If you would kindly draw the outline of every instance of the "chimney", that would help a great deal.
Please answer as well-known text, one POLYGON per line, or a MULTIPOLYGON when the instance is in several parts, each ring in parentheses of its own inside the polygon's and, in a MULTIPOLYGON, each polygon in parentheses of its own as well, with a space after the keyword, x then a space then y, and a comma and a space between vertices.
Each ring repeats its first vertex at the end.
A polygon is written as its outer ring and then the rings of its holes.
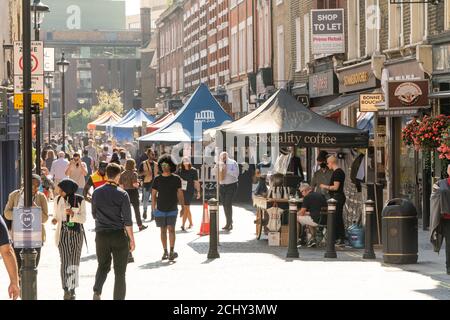
POLYGON ((151 8, 149 7, 141 7, 140 12, 141 25, 142 39, 142 45, 141 43, 142 48, 143 48, 147 47, 150 42, 151 38, 151 8))

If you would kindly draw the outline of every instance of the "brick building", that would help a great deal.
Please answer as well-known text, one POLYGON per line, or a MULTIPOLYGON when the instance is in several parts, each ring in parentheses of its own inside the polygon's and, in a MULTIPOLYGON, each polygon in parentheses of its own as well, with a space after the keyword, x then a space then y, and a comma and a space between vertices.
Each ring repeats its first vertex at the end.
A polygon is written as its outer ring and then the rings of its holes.
POLYGON ((256 72, 254 50, 256 42, 254 34, 254 24, 256 9, 256 1, 252 0, 236 1, 238 0, 230 0, 230 7, 229 19, 230 27, 230 80, 227 86, 227 91, 230 102, 232 106, 232 112, 237 119, 249 112, 249 103, 250 90, 253 82, 256 88, 255 79, 254 73, 256 72))
POLYGON ((157 36, 157 41, 158 45, 157 49, 158 59, 157 81, 158 87, 167 89, 162 92, 168 100, 176 100, 182 96, 184 91, 185 85, 183 63, 184 65, 183 42, 183 5, 180 3, 175 3, 165 11, 161 15, 156 24, 158 29, 157 36))

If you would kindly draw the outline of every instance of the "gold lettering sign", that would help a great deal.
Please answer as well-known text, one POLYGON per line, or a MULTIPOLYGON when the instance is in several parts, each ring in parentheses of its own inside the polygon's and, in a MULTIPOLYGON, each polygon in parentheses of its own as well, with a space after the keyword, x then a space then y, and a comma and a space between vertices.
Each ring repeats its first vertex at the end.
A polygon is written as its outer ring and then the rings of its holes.
POLYGON ((369 81, 369 73, 367 72, 358 72, 360 73, 356 73, 346 76, 345 75, 343 79, 344 81, 344 85, 349 86, 358 84, 365 83, 369 81))

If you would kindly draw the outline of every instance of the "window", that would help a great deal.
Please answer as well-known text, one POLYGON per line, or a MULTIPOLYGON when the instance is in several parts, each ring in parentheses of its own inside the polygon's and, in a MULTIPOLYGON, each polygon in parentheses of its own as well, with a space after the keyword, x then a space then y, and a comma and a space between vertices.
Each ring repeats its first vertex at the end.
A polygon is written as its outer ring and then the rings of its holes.
POLYGON ((285 82, 285 71, 284 50, 284 34, 283 25, 279 25, 277 28, 277 68, 278 70, 277 75, 280 86, 284 88, 285 82))
POLYGON ((296 72, 300 72, 302 68, 301 53, 302 48, 301 47, 301 22, 300 17, 297 17, 295 20, 295 32, 296 36, 295 40, 296 56, 296 72))
POLYGON ((445 30, 449 30, 450 28, 450 3, 449 1, 445 1, 444 4, 444 8, 445 12, 444 17, 445 23, 445 27, 444 25, 445 30))
POLYGON ((184 74, 183 67, 180 67, 179 70, 179 89, 182 93, 184 90, 184 74))
POLYGON ((389 19, 389 33, 388 40, 390 49, 398 48, 403 46, 403 13, 402 15, 403 7, 401 3, 396 5, 389 5, 388 9, 389 19))
POLYGON ((245 73, 245 60, 246 55, 245 50, 246 52, 245 37, 245 22, 241 22, 239 25, 239 72, 240 74, 245 73))
POLYGON ((348 60, 352 60, 358 58, 360 54, 360 33, 359 10, 359 1, 348 1, 348 9, 347 7, 348 12, 347 17, 348 15, 348 41, 347 48, 348 60))
POLYGON ((262 13, 258 12, 258 43, 259 41, 258 50, 259 51, 258 58, 258 65, 261 69, 264 65, 264 29, 263 20, 264 16, 262 13))
POLYGON ((178 91, 177 84, 177 70, 178 69, 174 68, 172 70, 172 92, 176 92, 178 91))
POLYGON ((276 5, 279 5, 283 3, 283 0, 276 0, 276 5))
POLYGON ((269 67, 270 63, 270 42, 271 36, 270 27, 270 23, 269 6, 267 5, 264 10, 264 21, 265 19, 264 26, 265 30, 264 35, 264 42, 265 46, 264 53, 264 65, 269 67))
POLYGON ((250 17, 247 21, 247 71, 250 72, 253 70, 253 27, 251 18, 250 17))
POLYGON ((165 87, 166 86, 165 79, 165 73, 161 72, 160 75, 160 85, 161 87, 165 87))
POLYGON ((426 36, 426 27, 427 5, 424 3, 414 3, 416 4, 410 3, 410 21, 412 21, 411 26, 411 44, 422 42, 426 36))
MULTIPOLYGON (((173 86, 172 85, 171 76, 171 72, 169 69, 167 72, 166 79, 168 88, 169 87, 173 86)), ((172 91, 173 93, 173 90, 172 91)))
POLYGON ((305 14, 304 17, 304 53, 305 67, 307 67, 307 66, 310 61, 310 18, 309 14, 305 14))
POLYGON ((238 63, 238 46, 237 31, 237 27, 233 27, 231 31, 231 74, 232 76, 236 76, 238 71, 237 69, 238 63))
POLYGON ((366 0, 366 11, 365 9, 366 15, 366 55, 372 55, 375 51, 379 51, 379 40, 380 18, 380 10, 378 4, 378 0, 366 0))

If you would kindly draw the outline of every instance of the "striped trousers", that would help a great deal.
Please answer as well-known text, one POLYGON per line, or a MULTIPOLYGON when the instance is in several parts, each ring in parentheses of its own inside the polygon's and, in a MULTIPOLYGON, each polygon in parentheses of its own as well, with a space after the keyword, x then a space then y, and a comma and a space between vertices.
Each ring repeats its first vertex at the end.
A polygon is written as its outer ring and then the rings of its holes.
POLYGON ((70 230, 64 222, 61 228, 61 235, 58 247, 60 255, 61 263, 61 275, 62 285, 63 289, 67 290, 71 290, 78 287, 79 277, 79 270, 80 260, 83 243, 83 234, 84 233, 70 230))

